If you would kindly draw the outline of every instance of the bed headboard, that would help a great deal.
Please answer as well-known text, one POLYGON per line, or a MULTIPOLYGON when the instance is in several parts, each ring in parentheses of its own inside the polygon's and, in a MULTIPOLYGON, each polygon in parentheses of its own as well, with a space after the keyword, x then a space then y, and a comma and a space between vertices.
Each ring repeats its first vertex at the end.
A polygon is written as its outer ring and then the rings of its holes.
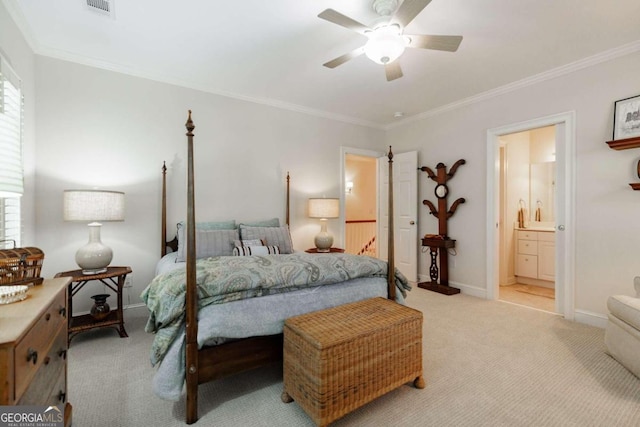
MULTIPOLYGON (((167 196, 166 173, 167 171, 166 162, 163 162, 162 171, 162 192, 161 223, 161 257, 165 256, 170 248, 172 252, 177 252, 178 248, 178 240, 176 235, 171 240, 167 240, 167 196)), ((286 195, 285 218, 285 222, 288 227, 290 224, 290 175, 287 171, 286 180, 286 195)))

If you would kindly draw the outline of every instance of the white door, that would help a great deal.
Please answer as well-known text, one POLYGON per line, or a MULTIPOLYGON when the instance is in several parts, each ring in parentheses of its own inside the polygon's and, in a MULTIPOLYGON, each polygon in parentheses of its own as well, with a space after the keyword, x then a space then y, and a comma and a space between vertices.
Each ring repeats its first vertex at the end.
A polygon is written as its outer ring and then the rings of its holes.
MULTIPOLYGON (((417 282, 418 229, 417 220, 418 208, 417 167, 417 151, 396 154, 393 156, 393 170, 394 224, 394 243, 395 251, 394 264, 410 281, 417 282)), ((387 238, 388 234, 388 173, 389 169, 388 158, 385 156, 378 159, 379 175, 379 214, 378 223, 379 248, 378 257, 386 260, 388 256, 387 238)))

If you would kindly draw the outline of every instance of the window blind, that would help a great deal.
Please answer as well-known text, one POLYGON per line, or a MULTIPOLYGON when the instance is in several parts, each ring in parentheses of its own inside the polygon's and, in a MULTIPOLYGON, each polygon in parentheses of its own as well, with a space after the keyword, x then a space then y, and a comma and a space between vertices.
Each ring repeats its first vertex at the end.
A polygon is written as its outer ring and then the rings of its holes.
POLYGON ((22 98, 20 81, 3 57, 0 57, 0 182, 0 197, 19 197, 23 192, 22 136, 22 98))
POLYGON ((20 80, 4 58, 0 54, 0 248, 9 248, 20 245, 21 225, 20 198, 23 193, 22 133, 23 103, 20 80))
POLYGON ((11 198, 0 198, 0 249, 12 249, 14 246, 18 248, 21 244, 20 211, 20 198, 16 197, 11 198))

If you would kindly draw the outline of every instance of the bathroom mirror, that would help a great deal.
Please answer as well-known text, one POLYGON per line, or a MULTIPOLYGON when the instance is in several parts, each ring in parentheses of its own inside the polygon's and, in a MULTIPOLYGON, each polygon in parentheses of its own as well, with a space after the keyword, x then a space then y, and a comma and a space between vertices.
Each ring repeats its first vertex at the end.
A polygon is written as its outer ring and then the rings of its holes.
POLYGON ((542 163, 534 163, 530 165, 530 210, 530 222, 555 221, 555 208, 554 204, 555 198, 555 162, 546 162, 542 163))

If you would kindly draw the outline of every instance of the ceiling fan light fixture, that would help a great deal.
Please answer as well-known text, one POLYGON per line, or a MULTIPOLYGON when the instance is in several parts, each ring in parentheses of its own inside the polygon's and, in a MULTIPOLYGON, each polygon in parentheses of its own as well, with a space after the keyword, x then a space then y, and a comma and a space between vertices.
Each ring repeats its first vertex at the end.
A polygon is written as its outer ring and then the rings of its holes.
POLYGON ((407 44, 407 39, 400 34, 400 28, 395 25, 380 26, 368 34, 369 39, 365 45, 364 50, 367 57, 378 64, 386 64, 394 61, 403 54, 407 44))

